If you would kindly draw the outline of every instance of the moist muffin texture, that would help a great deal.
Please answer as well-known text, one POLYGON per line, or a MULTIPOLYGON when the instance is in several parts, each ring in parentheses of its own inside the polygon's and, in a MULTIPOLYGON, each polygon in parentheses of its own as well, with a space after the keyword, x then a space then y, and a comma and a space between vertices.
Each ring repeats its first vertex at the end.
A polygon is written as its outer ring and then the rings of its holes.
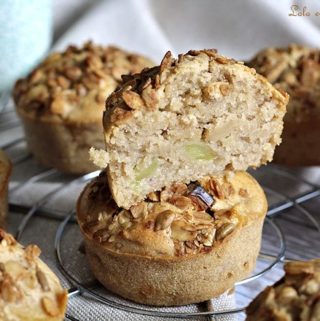
POLYGON ((269 286, 260 294, 253 301, 247 308, 247 321, 292 321, 296 320, 303 321, 320 321, 320 259, 316 259, 309 261, 299 261, 287 263, 284 268, 286 273, 284 277, 273 286, 269 286))
POLYGON ((309 165, 320 165, 320 153, 318 148, 320 141, 320 99, 320 53, 319 49, 310 48, 293 44, 285 48, 268 48, 259 52, 248 64, 269 80, 276 88, 284 90, 291 96, 288 105, 288 111, 284 119, 284 130, 282 136, 283 142, 276 149, 274 159, 275 162, 286 165, 298 166, 309 165))
POLYGON ((234 283, 248 276, 254 267, 260 247, 262 225, 267 209, 266 198, 260 186, 247 172, 224 172, 218 175, 205 177, 190 184, 176 183, 157 192, 150 193, 147 199, 127 210, 117 206, 112 197, 106 181, 106 173, 102 172, 100 176, 87 185, 79 199, 77 207, 78 222, 85 240, 87 258, 94 275, 106 288, 126 298, 143 304, 162 305, 180 305, 203 301, 221 294, 232 287, 234 283))
POLYGON ((4 152, 0 149, 0 228, 4 226, 5 224, 6 219, 8 211, 8 191, 9 177, 11 173, 12 168, 10 160, 8 158, 4 152))
POLYGON ((249 166, 257 167, 272 159, 274 148, 280 141, 286 104, 289 96, 277 90, 264 78, 251 69, 238 62, 220 55, 215 50, 189 51, 175 60, 168 52, 159 66, 144 71, 131 77, 125 77, 123 85, 108 98, 104 115, 104 124, 106 143, 106 154, 92 152, 92 157, 98 165, 104 167, 108 165, 108 175, 109 185, 114 199, 119 206, 127 209, 145 198, 147 194, 170 185, 175 181, 186 183, 227 169, 246 170, 249 166))
POLYGON ((64 52, 51 54, 27 77, 18 81, 13 91, 13 95, 18 114, 22 120, 28 145, 35 158, 43 164, 70 173, 84 173, 97 169, 89 160, 88 151, 91 146, 99 148, 104 148, 103 128, 101 120, 106 98, 121 83, 121 74, 130 74, 138 72, 144 68, 153 65, 150 60, 140 55, 131 53, 112 46, 104 47, 88 42, 82 47, 69 46, 64 52))
POLYGON ((67 291, 62 288, 57 277, 53 273, 39 258, 40 250, 36 245, 28 245, 25 249, 9 234, 0 229, 0 320, 7 321, 42 321, 60 321, 64 320, 67 301, 67 291))

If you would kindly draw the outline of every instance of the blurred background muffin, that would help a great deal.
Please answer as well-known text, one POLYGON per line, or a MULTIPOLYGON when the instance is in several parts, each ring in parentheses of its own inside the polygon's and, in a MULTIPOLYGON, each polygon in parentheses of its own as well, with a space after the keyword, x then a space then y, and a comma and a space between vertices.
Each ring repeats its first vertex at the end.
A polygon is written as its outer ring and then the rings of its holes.
POLYGON ((284 120, 284 130, 282 136, 282 143, 277 147, 275 152, 274 161, 279 164, 297 166, 320 165, 320 152, 319 148, 320 142, 320 50, 293 44, 285 48, 268 48, 259 52, 248 64, 265 77, 278 88, 286 91, 290 96, 289 102, 284 120))
POLYGON ((130 53, 115 47, 102 47, 88 42, 81 49, 71 45, 63 53, 53 53, 46 59, 27 77, 18 81, 14 88, 13 95, 17 112, 21 119, 24 127, 28 147, 38 161, 44 165, 55 168, 67 173, 79 174, 92 171, 97 168, 89 161, 88 151, 91 146, 102 148, 104 144, 102 125, 102 114, 106 98, 118 85, 121 81, 121 75, 135 73, 152 64, 150 60, 137 54, 130 53))

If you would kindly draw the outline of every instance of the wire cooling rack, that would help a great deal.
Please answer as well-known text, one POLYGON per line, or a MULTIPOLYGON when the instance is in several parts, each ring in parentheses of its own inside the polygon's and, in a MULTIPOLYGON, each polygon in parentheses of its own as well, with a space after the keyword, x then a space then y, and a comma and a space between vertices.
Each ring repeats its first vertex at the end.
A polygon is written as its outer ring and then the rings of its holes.
POLYGON ((209 301, 202 304, 168 308, 151 307, 135 304, 106 291, 92 276, 86 262, 80 233, 75 220, 74 206, 79 193, 87 182, 97 175, 97 172, 78 177, 62 174, 55 170, 41 167, 28 152, 20 123, 15 114, 9 94, 0 96, 0 146, 11 158, 14 168, 9 188, 10 210, 8 229, 23 243, 36 243, 43 249, 43 258, 58 275, 70 294, 66 320, 147 320, 151 317, 158 318, 192 318, 198 320, 229 320, 232 315, 234 320, 244 320, 244 307, 266 286, 276 281, 283 275, 282 264, 287 260, 316 258, 320 256, 320 215, 318 211, 320 207, 320 171, 316 168, 301 168, 291 169, 270 165, 251 172, 264 188, 269 202, 269 211, 264 225, 262 247, 255 271, 249 278, 237 283, 233 292, 220 300, 218 308, 209 301))

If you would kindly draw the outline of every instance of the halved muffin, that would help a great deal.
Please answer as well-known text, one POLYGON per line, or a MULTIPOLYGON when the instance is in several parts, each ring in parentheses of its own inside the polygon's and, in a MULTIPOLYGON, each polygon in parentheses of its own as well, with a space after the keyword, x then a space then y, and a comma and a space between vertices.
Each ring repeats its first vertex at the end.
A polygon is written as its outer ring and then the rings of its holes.
POLYGON ((67 301, 67 291, 62 288, 58 279, 45 263, 39 259, 40 249, 35 245, 29 245, 24 249, 11 235, 0 229, 0 320, 9 321, 13 320, 20 321, 60 321, 64 320, 67 301))
POLYGON ((150 60, 142 56, 125 51, 115 47, 102 47, 89 42, 81 48, 70 46, 64 52, 52 54, 46 59, 27 77, 18 81, 15 86, 13 94, 17 112, 21 119, 23 124, 29 149, 38 161, 47 166, 54 167, 64 172, 79 174, 89 172, 97 169, 89 160, 88 151, 90 147, 103 148, 104 144, 102 118, 106 98, 121 83, 121 75, 139 72, 145 67, 154 65, 150 60))
POLYGON ((316 259, 309 261, 298 261, 286 263, 284 267, 286 273, 283 279, 282 279, 272 286, 268 287, 253 300, 246 310, 247 314, 247 321, 282 321, 286 320, 291 321, 295 320, 300 321, 320 321, 320 259, 316 259))
POLYGON ((285 109, 288 99, 288 95, 277 90, 264 78, 243 64, 217 54, 215 50, 189 51, 177 59, 172 58, 170 52, 166 54, 160 66, 149 69, 131 77, 126 77, 123 85, 108 98, 104 115, 104 123, 106 142, 106 154, 92 152, 92 157, 99 166, 108 167, 108 177, 110 189, 118 206, 128 209, 133 205, 144 199, 148 193, 170 185, 175 181, 186 183, 227 169, 234 170, 246 170, 249 166, 257 167, 272 159, 275 146, 280 143, 285 109))
POLYGON ((0 149, 0 227, 4 227, 6 219, 8 210, 8 189, 9 177, 11 173, 12 168, 10 160, 8 158, 4 152, 0 149))
POLYGON ((127 210, 118 207, 112 197, 106 182, 106 173, 102 172, 100 176, 87 185, 79 198, 77 208, 78 222, 85 241, 86 253, 93 274, 106 288, 123 297, 139 303, 170 306, 187 304, 203 301, 219 295, 231 288, 238 281, 248 276, 254 268, 260 248, 263 221, 267 210, 267 202, 263 191, 255 179, 245 172, 225 172, 215 176, 207 176, 191 184, 175 183, 157 192, 150 193, 147 199, 127 210))

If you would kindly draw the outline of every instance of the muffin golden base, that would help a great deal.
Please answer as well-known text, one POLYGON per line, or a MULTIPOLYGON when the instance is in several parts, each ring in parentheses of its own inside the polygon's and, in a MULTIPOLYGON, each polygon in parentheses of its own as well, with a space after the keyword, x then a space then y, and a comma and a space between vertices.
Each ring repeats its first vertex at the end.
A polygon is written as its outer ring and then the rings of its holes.
POLYGON ((63 172, 73 174, 84 174, 98 169, 89 159, 89 150, 91 146, 96 146, 100 148, 104 148, 104 142, 102 125, 98 122, 86 123, 80 123, 62 122, 58 120, 53 120, 40 121, 25 113, 19 109, 19 115, 24 127, 28 147, 37 161, 46 166, 55 168, 63 172))
MULTIPOLYGON (((78 221, 85 240, 86 253, 91 270, 97 279, 109 290, 127 299, 140 303, 161 306, 184 305, 203 301, 218 296, 234 286, 236 282, 248 276, 254 268, 260 247, 262 227, 267 208, 265 196, 257 182, 248 173, 238 172, 230 178, 225 175, 219 178, 210 177, 203 180, 200 186, 209 186, 214 181, 214 205, 210 208, 214 213, 214 217, 205 212, 202 206, 199 210, 199 200, 194 198, 188 203, 189 198, 177 192, 164 201, 161 193, 158 201, 156 195, 149 196, 154 201, 145 201, 127 211, 118 208, 110 197, 104 173, 85 188, 78 201, 78 221), (141 204, 146 205, 140 212, 141 204)), ((178 190, 185 184, 178 184, 178 190)))
POLYGON ((320 138, 320 119, 315 118, 311 119, 307 119, 300 121, 296 121, 292 119, 285 120, 284 130, 282 136, 283 142, 275 149, 274 162, 278 164, 290 166, 316 166, 320 165, 320 154, 319 150, 320 138))
POLYGON ((8 183, 9 177, 11 173, 12 167, 10 161, 2 150, 0 150, 0 227, 4 227, 8 210, 8 183))

